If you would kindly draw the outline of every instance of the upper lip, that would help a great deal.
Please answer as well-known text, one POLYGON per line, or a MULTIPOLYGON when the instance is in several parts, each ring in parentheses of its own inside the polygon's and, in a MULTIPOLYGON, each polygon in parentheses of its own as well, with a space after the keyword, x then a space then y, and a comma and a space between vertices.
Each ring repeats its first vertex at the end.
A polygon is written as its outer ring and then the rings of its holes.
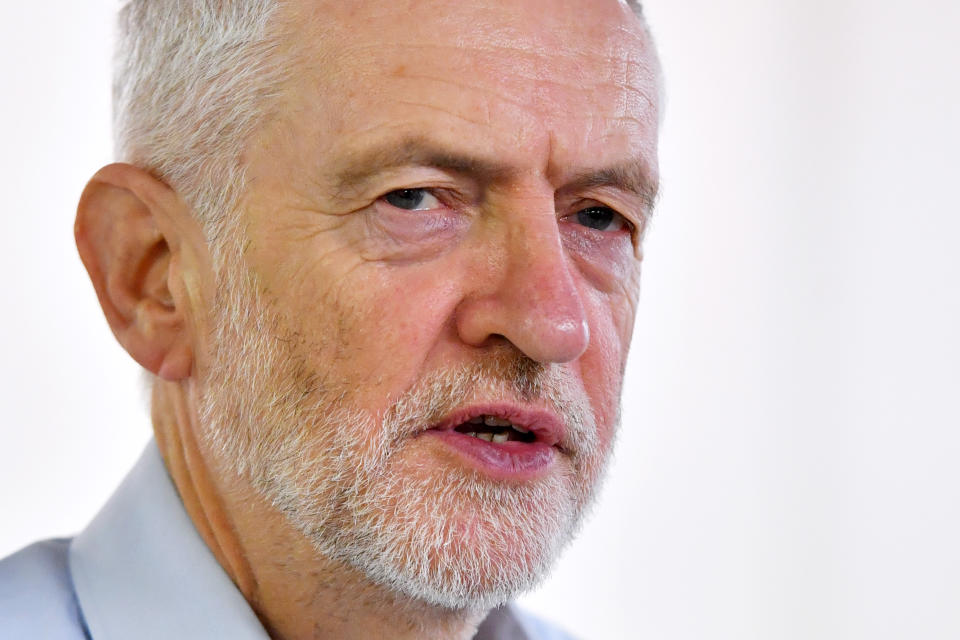
POLYGON ((458 409, 448 414, 430 430, 449 431, 477 416, 491 416, 506 420, 513 424, 529 431, 535 436, 537 442, 541 442, 550 446, 559 446, 564 440, 565 430, 563 421, 553 412, 542 409, 527 408, 514 405, 502 404, 476 404, 458 409))

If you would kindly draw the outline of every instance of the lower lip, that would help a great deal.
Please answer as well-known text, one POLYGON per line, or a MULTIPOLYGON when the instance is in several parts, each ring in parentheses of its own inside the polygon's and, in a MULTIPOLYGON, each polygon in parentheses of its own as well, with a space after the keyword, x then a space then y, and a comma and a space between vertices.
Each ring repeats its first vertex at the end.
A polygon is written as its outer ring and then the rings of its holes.
POLYGON ((445 447, 453 450, 478 470, 491 477, 506 480, 520 480, 531 479, 550 466, 554 461, 557 452, 554 447, 539 442, 529 443, 518 441, 510 441, 503 443, 489 442, 451 430, 431 430, 420 434, 440 441, 445 447))

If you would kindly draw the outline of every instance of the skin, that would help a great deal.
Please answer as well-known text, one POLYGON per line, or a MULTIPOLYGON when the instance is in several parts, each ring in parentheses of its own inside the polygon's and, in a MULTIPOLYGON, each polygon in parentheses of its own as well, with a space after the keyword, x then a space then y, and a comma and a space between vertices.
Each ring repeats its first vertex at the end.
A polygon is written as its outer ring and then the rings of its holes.
MULTIPOLYGON (((291 66, 290 79, 268 122, 250 142, 244 158, 251 184, 240 208, 244 267, 255 276, 283 336, 295 337, 298 357, 348 403, 376 414, 427 374, 507 352, 569 370, 596 418, 600 446, 610 449, 616 426, 620 387, 637 305, 643 232, 657 185, 657 63, 647 31, 629 10, 613 0, 488 0, 450 5, 421 2, 339 2, 289 2, 280 17, 291 66), (397 189, 426 189, 421 210, 398 209, 383 196, 397 189), (586 227, 576 213, 599 205, 619 212, 604 231, 586 227)), ((226 473, 202 439, 197 409, 208 369, 216 279, 209 248, 189 208, 173 189, 136 167, 120 164, 103 168, 87 187, 78 209, 77 244, 111 327, 131 356, 162 379, 154 388, 153 415, 158 443, 189 514, 208 545, 275 638, 470 638, 486 611, 448 611, 390 593, 349 568, 326 559, 241 477, 226 473)), ((404 474, 430 474, 462 464, 426 437, 406 440, 399 460, 404 474)), ((570 465, 559 455, 543 475, 569 473, 570 465)))

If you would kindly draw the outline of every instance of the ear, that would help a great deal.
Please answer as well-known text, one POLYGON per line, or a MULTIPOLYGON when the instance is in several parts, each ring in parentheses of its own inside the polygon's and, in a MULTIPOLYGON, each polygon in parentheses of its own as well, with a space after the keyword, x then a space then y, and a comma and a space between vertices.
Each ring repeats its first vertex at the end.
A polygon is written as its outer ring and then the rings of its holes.
POLYGON ((178 254, 183 244, 180 219, 192 215, 174 191, 145 171, 128 164, 111 164, 98 171, 87 185, 79 202, 75 227, 75 236, 81 259, 87 269, 103 311, 114 335, 127 352, 146 369, 166 380, 179 380, 191 375, 194 358, 193 341, 188 320, 190 299, 184 295, 173 295, 183 291, 178 254))

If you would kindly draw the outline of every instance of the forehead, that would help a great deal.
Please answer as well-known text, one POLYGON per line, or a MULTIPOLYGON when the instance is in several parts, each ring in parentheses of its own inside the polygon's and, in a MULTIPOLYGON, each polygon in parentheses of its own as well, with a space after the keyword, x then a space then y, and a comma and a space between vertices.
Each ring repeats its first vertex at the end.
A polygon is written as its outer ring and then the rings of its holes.
POLYGON ((326 152, 341 151, 337 146, 359 147, 378 138, 422 136, 453 145, 468 140, 475 153, 502 156, 507 148, 549 155, 553 161, 572 155, 604 151, 618 157, 653 154, 658 120, 657 61, 644 25, 619 0, 480 0, 473 2, 405 0, 382 2, 351 0, 324 2, 304 0, 286 5, 286 28, 292 36, 295 63, 290 86, 291 112, 308 121, 326 152))

